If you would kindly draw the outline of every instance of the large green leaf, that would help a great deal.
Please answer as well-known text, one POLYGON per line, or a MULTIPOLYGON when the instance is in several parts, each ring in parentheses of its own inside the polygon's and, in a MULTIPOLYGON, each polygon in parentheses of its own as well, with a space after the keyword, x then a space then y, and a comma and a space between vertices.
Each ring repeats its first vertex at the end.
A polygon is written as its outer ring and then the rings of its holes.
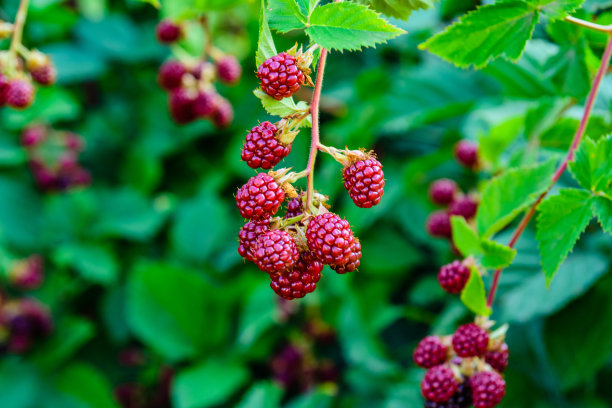
POLYGON ((278 31, 283 33, 294 30, 304 28, 307 23, 307 18, 295 0, 267 0, 268 5, 267 7, 270 26, 278 31))
POLYGON ((59 264, 73 267, 80 275, 84 279, 91 282, 106 285, 110 285, 116 281, 118 273, 118 263, 113 253, 109 249, 99 245, 87 244, 67 244, 60 247, 54 252, 54 260, 59 264))
POLYGON ((251 387, 246 393, 244 397, 237 406, 237 408, 276 408, 281 406, 280 402, 283 392, 279 385, 271 382, 258 382, 251 387))
POLYGON ((612 198, 612 134, 599 139, 596 142, 589 138, 584 139, 575 153, 575 157, 573 161, 569 163, 569 168, 572 173, 581 186, 594 192, 602 192, 612 198))
POLYGON ((260 21, 258 44, 256 55, 256 62, 257 66, 261 65, 265 60, 277 54, 276 48, 274 42, 269 26, 268 22, 268 18, 266 12, 265 2, 266 1, 262 0, 261 4, 260 21))
POLYGON ((597 218, 603 230, 609 234, 612 234, 612 200, 608 198, 604 197, 594 197, 592 200, 592 207, 593 213, 597 218))
POLYGON ((360 1, 367 4, 373 9, 387 16, 406 20, 414 10, 427 9, 432 8, 434 4, 438 0, 362 0, 360 1))
MULTIPOLYGON (((261 88, 256 88, 253 92, 256 97, 260 99, 265 110, 271 115, 282 117, 286 117, 298 112, 302 112, 308 108, 307 102, 302 101, 295 103, 292 97, 279 100, 274 99, 265 93, 261 88)), ((309 123, 307 120, 302 123, 309 123)))
POLYGON ((59 391, 82 404, 81 406, 91 408, 119 408, 119 405, 115 402, 111 385, 107 379, 102 373, 92 366, 81 363, 76 363, 67 367, 56 375, 54 381, 55 385, 59 391))
POLYGON ((478 315, 489 316, 493 311, 487 306, 487 302, 484 283, 478 270, 474 267, 472 267, 470 277, 465 287, 461 293, 461 300, 467 308, 478 315))

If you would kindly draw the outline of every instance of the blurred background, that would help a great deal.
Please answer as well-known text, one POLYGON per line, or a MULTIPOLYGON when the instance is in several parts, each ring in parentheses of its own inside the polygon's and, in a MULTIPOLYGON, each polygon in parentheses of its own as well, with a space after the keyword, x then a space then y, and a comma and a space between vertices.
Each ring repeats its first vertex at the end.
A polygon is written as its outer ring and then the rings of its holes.
MULTIPOLYGON (((246 131, 268 117, 252 92, 258 85, 255 74, 259 2, 225 1, 219 10, 206 12, 216 47, 239 58, 244 73, 238 86, 217 88, 234 106, 234 123, 221 131, 205 120, 179 127, 169 116, 165 92, 156 84, 157 69, 172 51, 156 42, 154 29, 160 18, 184 6, 183 1, 167 1, 161 10, 137 0, 32 0, 23 43, 51 55, 58 69, 58 85, 38 90, 34 106, 24 111, 0 109, 0 249, 2 276, 2 307, 6 316, 19 316, 18 322, 1 326, 0 404, 3 408, 322 407, 417 407, 423 404, 418 385, 424 372, 412 364, 412 351, 419 340, 429 333, 447 334, 473 317, 456 296, 446 295, 435 280, 439 267, 457 258, 447 241, 429 237, 424 229, 426 218, 435 208, 426 195, 431 182, 442 177, 454 179, 465 192, 477 192, 479 184, 507 164, 530 163, 539 157, 560 155, 569 145, 606 38, 560 23, 538 28, 519 64, 498 60, 482 71, 460 70, 420 50, 416 46, 480 1, 443 0, 431 10, 414 13, 408 22, 393 21, 409 33, 387 44, 359 53, 332 53, 328 59, 322 104, 322 142, 326 145, 373 148, 384 165, 387 186, 381 205, 369 210, 355 208, 342 186, 340 165, 325 155, 319 156, 315 187, 329 197, 335 211, 349 220, 363 247, 360 271, 342 276, 326 268, 316 291, 302 300, 282 301, 269 288, 269 277, 237 254, 237 233, 243 223, 233 201, 236 189, 256 173, 239 159, 246 131), (32 153, 20 145, 20 133, 35 123, 80 134, 85 146, 78 161, 92 179, 61 191, 42 188, 28 164, 32 153), (478 174, 465 169, 453 160, 453 147, 461 138, 477 141, 490 166, 478 174), (42 286, 19 283, 25 272, 43 278, 42 286)), ((612 280, 609 276, 612 242, 593 224, 546 291, 532 228, 519 242, 517 260, 504 274, 493 319, 509 325, 510 364, 506 376, 509 391, 502 407, 612 407, 612 280)), ((597 137, 611 131, 612 78, 604 82, 588 133, 597 137)), ((302 131, 284 165, 299 170, 305 168, 310 135, 302 131)), ((585 11, 596 14, 600 23, 612 23, 611 1, 587 1, 585 11)), ((192 53, 202 48, 203 34, 194 26, 182 47, 192 53)), ((13 21, 18 5, 17 0, 1 0, 0 19, 13 21)), ((290 34, 277 41, 277 50, 287 49, 304 37, 290 34)), ((310 89, 299 92, 298 99, 310 100, 310 89)), ((495 238, 506 243, 511 230, 495 238)), ((560 186, 573 184, 569 176, 562 179, 560 186)))

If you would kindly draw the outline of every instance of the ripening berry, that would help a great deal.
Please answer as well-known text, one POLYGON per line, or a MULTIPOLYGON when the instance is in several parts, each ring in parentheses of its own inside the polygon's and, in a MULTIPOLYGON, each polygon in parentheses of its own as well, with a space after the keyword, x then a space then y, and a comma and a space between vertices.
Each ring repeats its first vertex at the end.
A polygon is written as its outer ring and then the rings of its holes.
POLYGON ((193 103, 193 110, 196 116, 201 118, 208 117, 213 114, 216 108, 216 102, 219 97, 215 91, 211 90, 207 90, 203 91, 199 91, 197 96, 193 103))
POLYGON ((231 104, 227 99, 221 97, 217 97, 215 108, 212 114, 212 119, 213 123, 216 127, 220 129, 228 127, 232 122, 234 117, 234 113, 233 108, 231 104))
POLYGON ((279 230, 271 230, 259 236, 252 250, 254 255, 254 262, 261 270, 271 274, 286 271, 294 267, 299 258, 299 253, 296 245, 290 234, 285 231, 279 230))
POLYGON ((9 81, 9 82, 5 89, 6 103, 10 106, 17 109, 24 109, 30 106, 34 99, 34 88, 29 80, 16 78, 9 81))
POLYGON ((21 134, 20 142, 23 147, 30 148, 35 146, 39 144, 46 138, 47 132, 45 126, 41 125, 33 125, 23 130, 21 134))
POLYGON ((26 67, 34 81, 39 84, 45 86, 55 83, 57 75, 57 70, 49 57, 40 51, 34 50, 29 55, 26 62, 26 67))
POLYGON ((254 255, 252 251, 253 247, 259 236, 270 230, 270 223, 269 218, 261 221, 251 221, 246 223, 241 229, 238 236, 240 241, 238 252, 244 258, 250 261, 254 261, 254 255))
POLYGON ((346 264, 340 265, 332 265, 331 267, 336 273, 341 274, 345 274, 357 270, 360 264, 360 260, 362 256, 361 247, 360 241, 355 237, 354 242, 349 259, 346 264))
POLYGON ((49 311, 46 306, 34 299, 24 298, 25 299, 12 300, 4 304, 2 310, 2 320, 9 328, 11 335, 10 341, 8 347, 11 352, 20 353, 26 352, 35 341, 41 338, 48 336, 53 330, 53 322, 49 311))
POLYGON ((503 373, 506 369, 508 365, 509 355, 509 351, 508 346, 505 342, 501 344, 495 349, 487 351, 485 355, 485 361, 495 370, 500 373, 503 373))
POLYGON ((233 84, 237 82, 240 78, 242 71, 240 64, 234 56, 226 55, 217 61, 217 74, 220 80, 228 84, 233 84))
POLYGON ((438 274, 438 282, 445 291, 452 294, 460 293, 464 288, 470 276, 470 269, 458 260, 452 261, 452 263, 442 266, 438 274))
POLYGON ((476 168, 479 164, 478 151, 478 146, 472 142, 465 140, 460 140, 455 147, 455 157, 459 164, 467 168, 472 169, 476 168))
POLYGON ((13 287, 23 290, 33 290, 39 287, 42 283, 44 279, 44 265, 43 258, 39 255, 33 255, 23 260, 17 261, 11 265, 7 275, 8 280, 13 287))
POLYGON ((486 353, 489 342, 489 336, 486 330, 485 330, 474 323, 469 323, 459 327, 454 334, 452 338, 452 345, 455 352, 459 357, 482 357, 486 353))
POLYGON ((426 368, 430 368, 444 363, 447 359, 448 352, 447 348, 443 343, 439 336, 428 336, 420 341, 413 353, 413 360, 419 367, 426 368))
POLYGON ((285 198, 285 193, 281 187, 274 178, 265 173, 259 173, 251 179, 239 189, 236 195, 236 202, 242 217, 248 219, 258 221, 267 219, 275 215, 285 198))
POLYGON ((446 402, 453 396, 458 389, 459 385, 452 370, 446 365, 439 365, 428 369, 421 383, 421 390, 423 395, 427 400, 435 402, 446 402))
POLYGON ((447 179, 440 179, 433 182, 430 187, 429 192, 429 196, 431 200, 434 204, 441 205, 448 205, 453 200, 454 196, 458 193, 459 189, 457 185, 453 180, 447 179))
POLYGON ((303 297, 307 294, 313 292, 316 288, 316 283, 320 280, 323 264, 315 259, 309 252, 302 252, 298 260, 292 268, 282 272, 271 274, 272 281, 270 286, 276 294, 285 299, 290 300, 303 297))
POLYGON ((6 89, 9 82, 8 78, 4 75, 5 74, 0 73, 0 107, 4 106, 6 103, 6 89))
POLYGON ((498 405, 502 400, 505 395, 506 389, 506 383, 499 373, 485 371, 474 374, 469 380, 472 393, 473 404, 474 408, 492 408, 498 405))
POLYGON ((344 187, 348 192, 355 205, 361 208, 369 208, 379 203, 384 193, 385 181, 381 163, 373 157, 369 157, 366 159, 357 161, 343 170, 344 187))
POLYGON ((194 102, 197 95, 193 90, 181 87, 172 90, 169 95, 169 109, 171 116, 177 124, 185 124, 194 121, 196 117, 194 110, 194 102))
POLYGON ((476 214, 478 207, 478 202, 469 196, 463 196, 455 199, 450 205, 448 211, 450 215, 456 215, 461 216, 467 220, 472 219, 476 214))
POLYGON ((170 90, 180 87, 182 83, 182 78, 187 73, 187 69, 183 63, 177 60, 170 60, 163 63, 160 67, 158 73, 158 83, 163 89, 170 90))
POLYGON ((242 150, 241 155, 242 160, 246 162, 249 167, 254 168, 270 169, 274 167, 290 153, 292 145, 290 144, 286 145, 280 142, 277 137, 278 128, 275 124, 266 121, 252 128, 247 134, 245 143, 242 150))
POLYGON ((431 235, 435 237, 450 238, 452 237, 452 232, 449 214, 445 211, 441 210, 432 213, 428 218, 426 222, 426 226, 427 232, 431 235))
POLYGON ((299 216, 303 213, 303 210, 302 195, 299 196, 294 198, 288 201, 287 208, 285 215, 285 219, 293 218, 299 216))
POLYGON ((307 245, 315 257, 317 259, 325 264, 339 266, 347 264, 351 258, 355 238, 348 222, 337 215, 332 213, 324 213, 316 216, 309 221, 306 232, 307 245))
POLYGON ((168 19, 164 19, 157 24, 156 31, 156 36, 158 41, 163 44, 170 44, 175 42, 179 40, 183 35, 183 31, 182 26, 168 19))
POLYGON ((301 86, 305 81, 305 75, 297 65, 295 57, 285 52, 281 53, 266 60, 259 66, 257 75, 261 82, 261 89, 270 96, 277 100, 292 96, 301 86))

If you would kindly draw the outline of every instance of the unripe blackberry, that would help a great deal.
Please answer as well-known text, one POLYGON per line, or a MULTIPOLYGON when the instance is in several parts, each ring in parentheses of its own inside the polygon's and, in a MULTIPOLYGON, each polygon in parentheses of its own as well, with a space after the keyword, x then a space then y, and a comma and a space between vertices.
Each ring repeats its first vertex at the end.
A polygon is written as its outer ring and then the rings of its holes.
POLYGON ((337 215, 332 213, 324 213, 316 216, 309 221, 306 232, 307 245, 315 257, 317 259, 325 264, 339 266, 347 264, 350 260, 352 253, 355 238, 348 222, 337 215))
POLYGON ((241 229, 238 236, 240 241, 238 251, 242 257, 250 261, 254 261, 254 255, 252 250, 259 236, 270 230, 269 219, 261 221, 251 221, 246 223, 241 229))
POLYGON ((503 373, 506 369, 508 365, 509 355, 509 351, 508 346, 505 342, 500 345, 496 349, 487 351, 485 355, 485 361, 495 370, 500 373, 503 373))
POLYGON ((482 357, 486 353, 489 342, 489 336, 486 330, 485 330, 474 323, 469 323, 459 327, 454 334, 452 338, 452 345, 455 352, 459 357, 482 357))
POLYGON ((499 373, 484 371, 472 375, 469 380, 472 391, 473 408, 492 408, 498 405, 502 400, 505 395, 506 389, 506 383, 499 373))
POLYGON ((208 90, 204 91, 199 91, 197 96, 193 104, 193 109, 196 116, 201 117, 207 117, 213 114, 216 108, 216 102, 218 97, 217 93, 212 90, 208 90))
POLYGON ((217 63, 217 72, 218 76, 221 81, 229 84, 233 84, 237 82, 240 78, 242 70, 239 62, 235 57, 230 55, 226 55, 220 59, 217 63))
POLYGON ((236 195, 236 202, 241 215, 244 218, 257 221, 265 220, 275 215, 285 198, 285 193, 281 187, 274 178, 265 173, 259 173, 251 179, 239 189, 236 195))
POLYGON ((293 218, 298 216, 302 214, 303 212, 303 208, 302 195, 299 196, 294 198, 288 201, 287 208, 285 215, 285 219, 293 218))
POLYGON ((431 235, 435 237, 452 238, 452 232, 449 214, 445 211, 441 210, 432 213, 428 218, 426 222, 426 226, 427 232, 431 235))
POLYGON ((475 216, 478 208, 478 203, 472 198, 468 196, 464 196, 456 199, 450 204, 448 211, 450 215, 456 215, 461 216, 467 220, 471 219, 475 216))
POLYGON ((294 241, 290 234, 285 231, 279 230, 271 230, 259 236, 252 250, 255 264, 263 271, 270 273, 283 272, 293 268, 299 258, 299 253, 294 241))
POLYGON ((187 73, 187 69, 183 63, 177 60, 170 60, 163 63, 160 67, 158 73, 158 83, 163 89, 170 90, 180 87, 182 83, 183 76, 187 73))
POLYGON ((21 134, 20 142, 23 147, 29 148, 33 147, 37 145, 45 139, 47 132, 45 126, 41 125, 36 125, 25 128, 21 134))
POLYGON ((247 134, 245 143, 242 150, 241 155, 242 160, 246 162, 249 167, 254 168, 270 169, 275 166, 290 153, 292 145, 290 144, 286 145, 280 142, 277 137, 278 128, 275 124, 266 121, 252 128, 247 134))
POLYGON ((49 57, 40 51, 34 50, 29 55, 26 62, 26 66, 33 80, 39 84, 45 86, 55 83, 57 75, 57 70, 49 57))
POLYGON ((170 44, 175 42, 179 40, 183 35, 183 31, 182 26, 174 22, 167 19, 164 19, 157 24, 155 32, 156 32, 156 37, 159 42, 165 44, 170 44))
POLYGON ((464 140, 460 140, 455 147, 455 157, 459 164, 467 168, 472 169, 476 168, 479 164, 478 151, 478 146, 470 141, 464 140))
POLYGON ((214 125, 218 128, 225 128, 229 126, 233 121, 234 113, 233 108, 231 104, 226 98, 218 97, 216 102, 215 109, 212 114, 212 120, 214 125))
POLYGON ((301 86, 305 81, 305 75, 298 67, 295 57, 285 52, 281 53, 266 60, 259 66, 257 75, 261 82, 261 89, 270 96, 277 100, 292 96, 301 86))
POLYGON ((345 274, 357 270, 360 264, 360 260, 362 256, 361 247, 359 240, 355 237, 354 242, 348 262, 342 265, 332 265, 331 267, 336 273, 341 274, 345 274))
POLYGON ((426 401, 425 408, 470 408, 472 399, 472 395, 471 389, 467 381, 463 381, 465 382, 459 384, 458 390, 453 395, 447 402, 442 402, 426 401))
POLYGON ((384 193, 385 180, 381 162, 372 157, 366 159, 360 160, 345 168, 343 172, 344 185, 355 205, 361 208, 369 208, 379 203, 384 193))
POLYGON ((448 402, 458 389, 459 385, 451 369, 446 365, 439 365, 428 369, 421 383, 421 390, 423 395, 427 400, 435 402, 448 402))
POLYGON ((452 294, 456 294, 462 291, 470 277, 470 269, 458 260, 452 261, 452 263, 442 266, 438 274, 438 281, 441 287, 447 292, 452 294))
POLYGON ((434 204, 441 205, 446 205, 452 202, 453 199, 459 190, 458 186, 453 180, 447 179, 440 179, 433 182, 430 187, 429 192, 429 196, 431 200, 434 204))
POLYGON ((271 275, 272 281, 270 286, 276 294, 285 299, 290 300, 303 297, 307 294, 313 292, 316 288, 316 283, 320 280, 323 264, 315 259, 309 252, 302 252, 299 257, 293 268, 282 272, 275 273, 271 275))
POLYGON ((0 73, 0 107, 4 106, 6 103, 6 89, 9 82, 8 78, 4 75, 5 74, 0 73))
POLYGON ((16 79, 9 80, 9 82, 5 89, 6 103, 10 106, 17 109, 23 109, 29 107, 32 103, 34 99, 34 88, 28 80, 24 79, 16 79))
POLYGON ((194 103, 196 95, 194 90, 180 87, 180 88, 173 89, 169 95, 169 110, 172 117, 176 123, 181 124, 189 123, 195 120, 196 116, 194 110, 194 103))
POLYGON ((420 341, 413 353, 413 360, 419 367, 426 368, 431 368, 446 362, 448 354, 448 350, 439 336, 428 336, 420 341))

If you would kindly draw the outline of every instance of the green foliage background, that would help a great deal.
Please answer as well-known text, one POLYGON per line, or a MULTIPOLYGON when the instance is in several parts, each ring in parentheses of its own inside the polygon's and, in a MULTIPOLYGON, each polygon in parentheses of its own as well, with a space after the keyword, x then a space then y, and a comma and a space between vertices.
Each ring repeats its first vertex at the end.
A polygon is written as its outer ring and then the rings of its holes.
MULTIPOLYGON (((417 342, 428 333, 447 334, 472 316, 458 298, 445 294, 435 281, 438 267, 455 259, 447 243, 426 236, 424 222, 433 209, 425 193, 430 182, 443 176, 455 179, 466 189, 485 180, 459 167, 452 159, 452 145, 461 138, 477 140, 493 170, 562 156, 572 137, 606 38, 559 22, 538 26, 518 64, 499 59, 480 71, 459 69, 416 47, 448 24, 452 18, 475 6, 472 0, 443 0, 432 10, 413 12, 408 22, 392 21, 409 33, 363 53, 331 53, 328 63, 323 99, 322 142, 340 147, 374 147, 385 167, 387 185, 382 204, 368 211, 354 207, 342 188, 339 166, 328 157, 320 157, 316 178, 317 189, 329 195, 336 211, 349 220, 363 245, 361 271, 342 277, 326 269, 316 292, 305 299, 289 322, 283 321, 267 276, 238 257, 236 235, 242 223, 233 201, 234 191, 254 172, 241 162, 239 152, 246 130, 267 117, 253 93, 259 5, 254 2, 211 2, 234 6, 210 13, 217 45, 243 60, 244 76, 239 86, 220 90, 233 103, 237 118, 227 131, 216 131, 207 121, 179 128, 169 119, 164 92, 156 84, 156 69, 170 51, 156 43, 153 29, 160 16, 152 6, 136 1, 80 1, 33 0, 26 28, 26 42, 51 54, 59 70, 59 85, 39 91, 34 107, 24 112, 0 111, 0 246, 14 255, 45 254, 48 280, 34 295, 51 306, 56 323, 54 336, 24 357, 7 356, 0 358, 0 406, 10 408, 116 407, 111 389, 125 381, 149 382, 157 366, 167 363, 177 370, 172 389, 173 406, 184 408, 223 406, 258 407, 414 407, 422 405, 418 385, 423 372, 412 364, 411 353, 417 342), (94 187, 64 194, 37 193, 18 142, 18 131, 34 120, 79 132, 87 141, 84 163, 93 173, 94 187), (306 317, 315 315, 337 330, 338 351, 333 358, 341 369, 339 387, 320 386, 301 396, 286 397, 264 367, 287 338, 298 336, 306 317), (150 359, 145 371, 136 373, 121 367, 116 358, 122 348, 142 345, 150 359), (561 113, 559 109, 575 99, 579 104, 561 113)), ((515 263, 504 273, 493 320, 509 324, 510 366, 507 373, 508 393, 502 407, 603 407, 612 406, 612 306, 610 268, 612 242, 593 220, 547 291, 533 225, 518 243, 515 263)), ((604 82, 587 135, 595 140, 611 131, 612 78, 604 82)), ((310 137, 306 130, 297 139, 285 165, 303 169, 310 137)), ((4 0, 1 17, 11 20, 17 9, 17 0, 4 0)), ((289 34, 276 44, 279 50, 291 47, 302 36, 289 34)), ((195 28, 186 43, 193 50, 201 49, 201 37, 195 28)), ((162 13, 175 14, 183 2, 168 1, 162 13)), ((610 5, 588 0, 585 13, 610 5)), ((577 187, 575 180, 566 175, 558 187, 577 187)), ((502 231, 495 239, 506 244, 511 231, 502 231)), ((599 22, 612 22, 612 12, 602 12, 599 22)))

